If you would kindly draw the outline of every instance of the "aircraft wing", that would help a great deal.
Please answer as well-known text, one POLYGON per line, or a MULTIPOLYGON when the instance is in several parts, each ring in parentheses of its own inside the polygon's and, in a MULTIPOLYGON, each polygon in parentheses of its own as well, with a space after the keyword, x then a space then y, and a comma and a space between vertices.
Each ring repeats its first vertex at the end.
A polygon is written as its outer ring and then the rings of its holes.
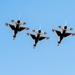
POLYGON ((46 40, 50 38, 48 37, 41 36, 39 39, 39 41, 46 39, 46 40))
POLYGON ((27 23, 26 22, 22 22, 19 24, 23 25, 27 23))
POLYGON ((14 26, 10 24, 6 23, 5 25, 9 27, 13 30, 15 29, 15 26, 14 26))
POLYGON ((51 30, 59 36, 61 35, 61 31, 59 31, 57 30, 53 29, 51 30))
POLYGON ((72 33, 67 33, 63 36, 65 37, 72 36, 74 34, 72 33))
POLYGON ((20 26, 19 31, 28 30, 30 29, 25 27, 21 27, 20 26))
POLYGON ((28 33, 27 32, 28 37, 29 35, 34 41, 36 37, 36 35, 28 33))

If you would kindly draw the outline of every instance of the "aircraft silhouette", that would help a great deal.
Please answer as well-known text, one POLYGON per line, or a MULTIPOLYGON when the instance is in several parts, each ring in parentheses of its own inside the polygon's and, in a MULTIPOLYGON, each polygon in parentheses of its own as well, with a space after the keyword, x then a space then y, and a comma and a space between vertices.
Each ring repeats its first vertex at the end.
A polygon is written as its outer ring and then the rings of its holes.
POLYGON ((33 48, 35 48, 38 42, 43 40, 46 39, 46 40, 50 38, 48 37, 40 36, 47 33, 40 30, 31 30, 36 33, 36 35, 28 33, 26 34, 29 36, 34 40, 34 43, 33 48))
POLYGON ((62 31, 60 31, 53 29, 51 30, 55 33, 56 33, 59 38, 58 43, 58 47, 60 43, 61 43, 62 39, 67 37, 70 36, 74 36, 75 34, 75 33, 70 33, 66 32, 69 30, 73 30, 73 28, 69 28, 66 26, 62 27, 64 26, 57 26, 62 29, 60 30, 62 31))
POLYGON ((14 25, 6 23, 4 24, 9 27, 13 30, 14 34, 13 35, 13 41, 15 39, 18 32, 25 30, 29 30, 29 28, 23 27, 20 26, 25 24, 26 24, 26 23, 19 20, 15 21, 17 20, 11 20, 14 24, 14 25))

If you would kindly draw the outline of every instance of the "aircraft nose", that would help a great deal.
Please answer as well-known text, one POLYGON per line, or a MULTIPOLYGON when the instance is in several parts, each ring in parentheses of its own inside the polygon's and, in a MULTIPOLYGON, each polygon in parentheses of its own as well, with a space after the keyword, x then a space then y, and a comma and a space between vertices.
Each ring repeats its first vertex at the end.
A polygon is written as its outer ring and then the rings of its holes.
POLYGON ((18 20, 17 23, 20 23, 20 20, 18 20))

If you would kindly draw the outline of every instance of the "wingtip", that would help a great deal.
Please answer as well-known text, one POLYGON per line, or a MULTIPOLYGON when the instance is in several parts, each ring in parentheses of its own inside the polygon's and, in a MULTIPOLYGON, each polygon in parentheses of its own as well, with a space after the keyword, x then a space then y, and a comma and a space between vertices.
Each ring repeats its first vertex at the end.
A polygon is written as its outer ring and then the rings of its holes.
POLYGON ((6 26, 8 26, 8 23, 5 23, 6 26))
POLYGON ((25 25, 26 23, 27 22, 22 23, 25 25))
POLYGON ((54 29, 51 30, 54 32, 54 29))
POLYGON ((29 36, 29 33, 26 34, 29 36))
POLYGON ((47 40, 51 38, 49 37, 47 37, 47 40))
POLYGON ((31 29, 29 28, 25 29, 27 30, 31 29))
POLYGON ((14 22, 14 20, 11 20, 11 22, 14 22))
POLYGON ((44 32, 44 34, 47 34, 47 32, 44 32))
POLYGON ((61 28, 61 26, 58 26, 58 28, 61 28))
POLYGON ((70 28, 70 30, 73 30, 73 28, 70 28))
POLYGON ((31 30, 34 32, 35 32, 35 30, 31 30))
POLYGON ((75 36, 75 33, 73 33, 72 36, 75 36))

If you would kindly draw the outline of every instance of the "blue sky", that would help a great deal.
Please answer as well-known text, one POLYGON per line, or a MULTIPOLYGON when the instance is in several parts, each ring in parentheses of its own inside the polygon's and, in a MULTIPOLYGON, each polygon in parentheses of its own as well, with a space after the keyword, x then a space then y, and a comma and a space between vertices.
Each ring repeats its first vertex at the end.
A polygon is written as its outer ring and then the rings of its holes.
POLYGON ((75 45, 74 47, 75 41, 75 37, 69 37, 64 39, 58 48, 57 43, 58 37, 52 31, 52 29, 57 29, 59 30, 58 26, 61 25, 65 26, 64 25, 66 20, 67 20, 67 25, 68 27, 72 27, 73 29, 73 30, 69 32, 71 32, 75 33, 75 1, 73 0, 61 0, 63 1, 57 0, 0 0, 0 75, 75 75, 75 45), (14 19, 14 20, 18 20, 19 19, 19 15, 21 20, 27 22, 26 27, 29 27, 30 29, 30 30, 19 33, 18 34, 15 40, 13 40, 12 30, 5 26, 5 23, 9 23, 12 24, 11 20, 14 19), (31 31, 34 29, 38 29, 40 24, 42 25, 42 30, 47 32, 47 34, 43 36, 47 36, 50 37, 50 40, 45 40, 38 43, 36 48, 34 50, 33 47, 33 40, 25 34, 27 33, 31 33, 35 34, 31 31))

